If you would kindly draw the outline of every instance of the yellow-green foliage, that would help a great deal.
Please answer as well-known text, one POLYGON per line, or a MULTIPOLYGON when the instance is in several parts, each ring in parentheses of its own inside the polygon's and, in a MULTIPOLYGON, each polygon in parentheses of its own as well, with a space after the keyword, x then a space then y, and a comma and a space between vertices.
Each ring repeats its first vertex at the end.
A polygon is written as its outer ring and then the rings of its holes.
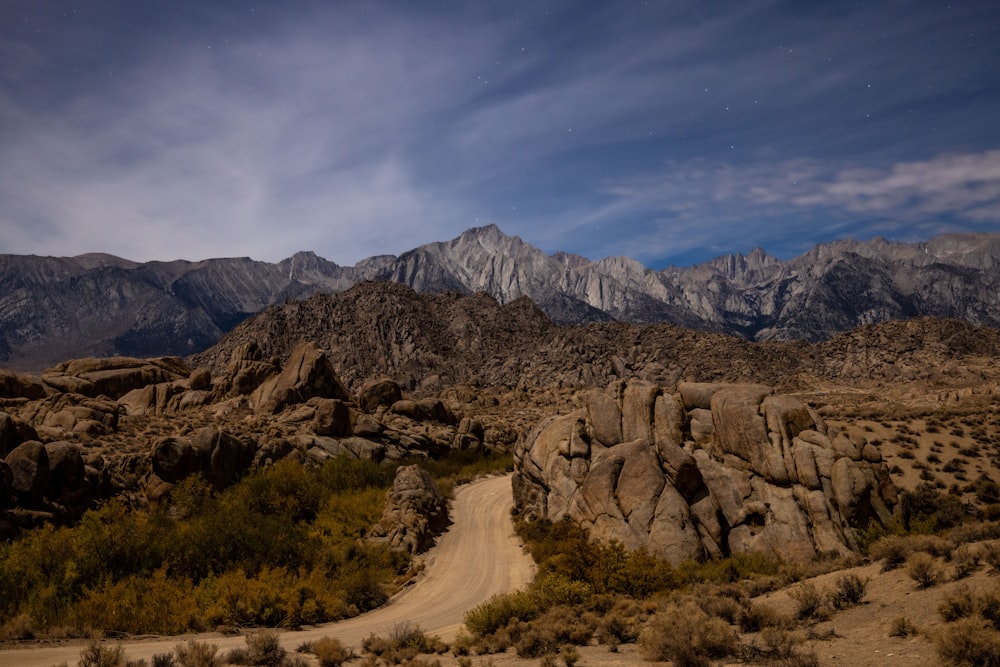
POLYGON ((569 520, 565 519, 555 523, 544 521, 528 522, 521 520, 515 521, 515 527, 539 566, 539 573, 557 575, 571 581, 587 583, 594 593, 616 593, 642 598, 659 591, 675 588, 679 584, 677 574, 669 562, 655 558, 645 550, 629 551, 620 543, 602 544, 591 542, 586 531, 569 520))
POLYGON ((197 476, 176 486, 168 501, 145 511, 131 511, 115 500, 85 515, 77 527, 41 527, 16 542, 0 545, 0 627, 15 617, 27 617, 36 630, 62 625, 88 631, 171 634, 223 625, 294 625, 327 621, 355 614, 385 602, 389 582, 408 567, 408 556, 376 546, 364 546, 357 540, 381 515, 385 492, 394 477, 394 468, 339 457, 312 471, 288 460, 250 475, 226 491, 216 494, 197 476))

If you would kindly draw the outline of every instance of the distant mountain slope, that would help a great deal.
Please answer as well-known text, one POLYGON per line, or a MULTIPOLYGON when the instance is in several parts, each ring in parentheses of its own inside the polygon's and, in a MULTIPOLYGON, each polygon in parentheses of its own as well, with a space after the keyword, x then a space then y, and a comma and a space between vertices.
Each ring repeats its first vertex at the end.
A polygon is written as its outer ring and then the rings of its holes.
POLYGON ((868 325, 821 342, 785 341, 750 342, 730 335, 702 332, 666 323, 639 324, 607 322, 570 326, 554 324, 524 296, 504 305, 487 295, 421 294, 399 284, 366 281, 338 294, 316 294, 308 299, 275 305, 237 326, 210 349, 189 359, 191 366, 204 366, 221 375, 238 348, 255 342, 267 357, 284 360, 300 341, 310 341, 327 350, 340 378, 355 391, 364 381, 387 374, 408 389, 434 390, 459 384, 508 387, 528 392, 551 386, 605 386, 611 379, 637 376, 669 387, 679 380, 757 382, 795 390, 826 380, 860 386, 898 381, 919 381, 944 386, 983 382, 982 369, 993 366, 1000 349, 1000 331, 955 320, 919 318, 868 325))
POLYGON ((785 263, 758 249, 748 255, 734 254, 692 267, 653 271, 626 257, 613 257, 594 261, 564 253, 549 255, 493 226, 470 229, 451 241, 427 244, 398 256, 372 257, 344 268, 305 251, 276 264, 243 259, 137 263, 107 255, 85 255, 73 258, 0 255, 0 364, 20 370, 38 369, 67 358, 94 355, 188 355, 207 348, 245 318, 275 304, 320 293, 336 293, 365 280, 398 282, 421 292, 486 293, 505 304, 527 295, 557 325, 616 320, 635 323, 668 322, 700 330, 733 334, 752 340, 823 340, 859 325, 924 315, 962 319, 973 324, 1000 326, 1000 235, 945 235, 920 244, 844 240, 819 246, 785 263))

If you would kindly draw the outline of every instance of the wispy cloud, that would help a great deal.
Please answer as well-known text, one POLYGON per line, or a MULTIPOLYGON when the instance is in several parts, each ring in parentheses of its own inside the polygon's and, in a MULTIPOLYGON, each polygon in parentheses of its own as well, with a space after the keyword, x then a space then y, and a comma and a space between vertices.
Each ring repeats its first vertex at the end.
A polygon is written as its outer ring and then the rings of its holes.
POLYGON ((417 3, 369 2, 270 4, 253 11, 239 3, 174 2, 95 6, 78 16, 45 4, 16 0, 0 7, 0 252, 63 254, 105 250, 139 260, 244 255, 273 261, 305 248, 342 263, 452 237, 471 225, 493 222, 541 247, 598 257, 627 253, 651 264, 700 249, 739 250, 756 244, 784 254, 835 234, 930 233, 947 225, 986 228, 1000 224, 997 170, 1000 47, 968 33, 986 30, 996 15, 972 3, 950 9, 907 0, 890 7, 768 1, 631 5, 561 1, 523 4, 453 3, 446 11, 417 3))
POLYGON ((826 240, 844 234, 874 235, 904 233, 926 236, 956 228, 977 229, 985 222, 995 226, 1000 220, 1000 149, 975 153, 939 155, 927 160, 895 163, 884 168, 843 167, 826 161, 808 158, 742 166, 705 160, 671 163, 663 172, 636 176, 606 186, 610 201, 581 222, 585 225, 597 225, 615 220, 643 217, 654 222, 643 236, 627 241, 629 251, 647 259, 730 243, 737 249, 764 244, 766 239, 782 240, 813 230, 810 239, 826 240))

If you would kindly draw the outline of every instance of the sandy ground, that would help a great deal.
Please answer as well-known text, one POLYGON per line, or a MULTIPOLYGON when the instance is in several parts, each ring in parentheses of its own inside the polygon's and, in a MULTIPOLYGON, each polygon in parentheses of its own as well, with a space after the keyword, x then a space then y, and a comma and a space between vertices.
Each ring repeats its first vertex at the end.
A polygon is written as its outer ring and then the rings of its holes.
MULTIPOLYGON (((385 636, 395 624, 408 622, 446 640, 453 640, 467 610, 496 594, 525 586, 533 577, 535 567, 514 534, 510 518, 512 499, 510 475, 487 479, 457 488, 452 510, 453 524, 425 558, 426 567, 417 580, 395 596, 386 606, 362 616, 337 623, 281 634, 281 644, 291 652, 304 642, 327 636, 336 637, 348 646, 360 646, 362 640, 372 633, 385 636)), ((64 662, 74 665, 78 661, 84 641, 57 645, 36 644, 30 647, 0 650, 0 665, 14 667, 48 667, 64 662)), ((150 662, 153 654, 171 652, 178 643, 191 639, 213 643, 223 650, 246 645, 242 636, 226 637, 214 633, 128 641, 122 643, 130 659, 143 658, 150 662)))

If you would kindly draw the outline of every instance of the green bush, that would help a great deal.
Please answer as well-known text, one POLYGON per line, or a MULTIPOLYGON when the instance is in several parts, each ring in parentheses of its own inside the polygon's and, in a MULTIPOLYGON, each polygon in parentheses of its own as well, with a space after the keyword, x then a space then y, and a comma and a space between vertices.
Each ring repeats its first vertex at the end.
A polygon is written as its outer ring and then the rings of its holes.
POLYGON ((467 612, 464 618, 465 624, 469 631, 479 637, 483 637, 495 634, 501 629, 505 627, 514 619, 526 621, 536 618, 540 612, 538 604, 534 596, 524 590, 518 592, 494 595, 491 599, 475 607, 467 612))
POLYGON ((103 632, 175 634, 220 625, 291 627, 334 620, 379 606, 386 600, 394 578, 408 568, 409 556, 380 546, 361 545, 359 538, 380 518, 386 489, 394 477, 393 467, 335 458, 318 470, 309 470, 290 460, 252 473, 225 491, 216 493, 197 475, 177 484, 167 500, 146 510, 130 510, 115 500, 87 513, 76 527, 43 526, 14 542, 0 545, 0 629, 7 635, 29 627, 33 634, 54 627, 74 627, 76 632, 103 632))

